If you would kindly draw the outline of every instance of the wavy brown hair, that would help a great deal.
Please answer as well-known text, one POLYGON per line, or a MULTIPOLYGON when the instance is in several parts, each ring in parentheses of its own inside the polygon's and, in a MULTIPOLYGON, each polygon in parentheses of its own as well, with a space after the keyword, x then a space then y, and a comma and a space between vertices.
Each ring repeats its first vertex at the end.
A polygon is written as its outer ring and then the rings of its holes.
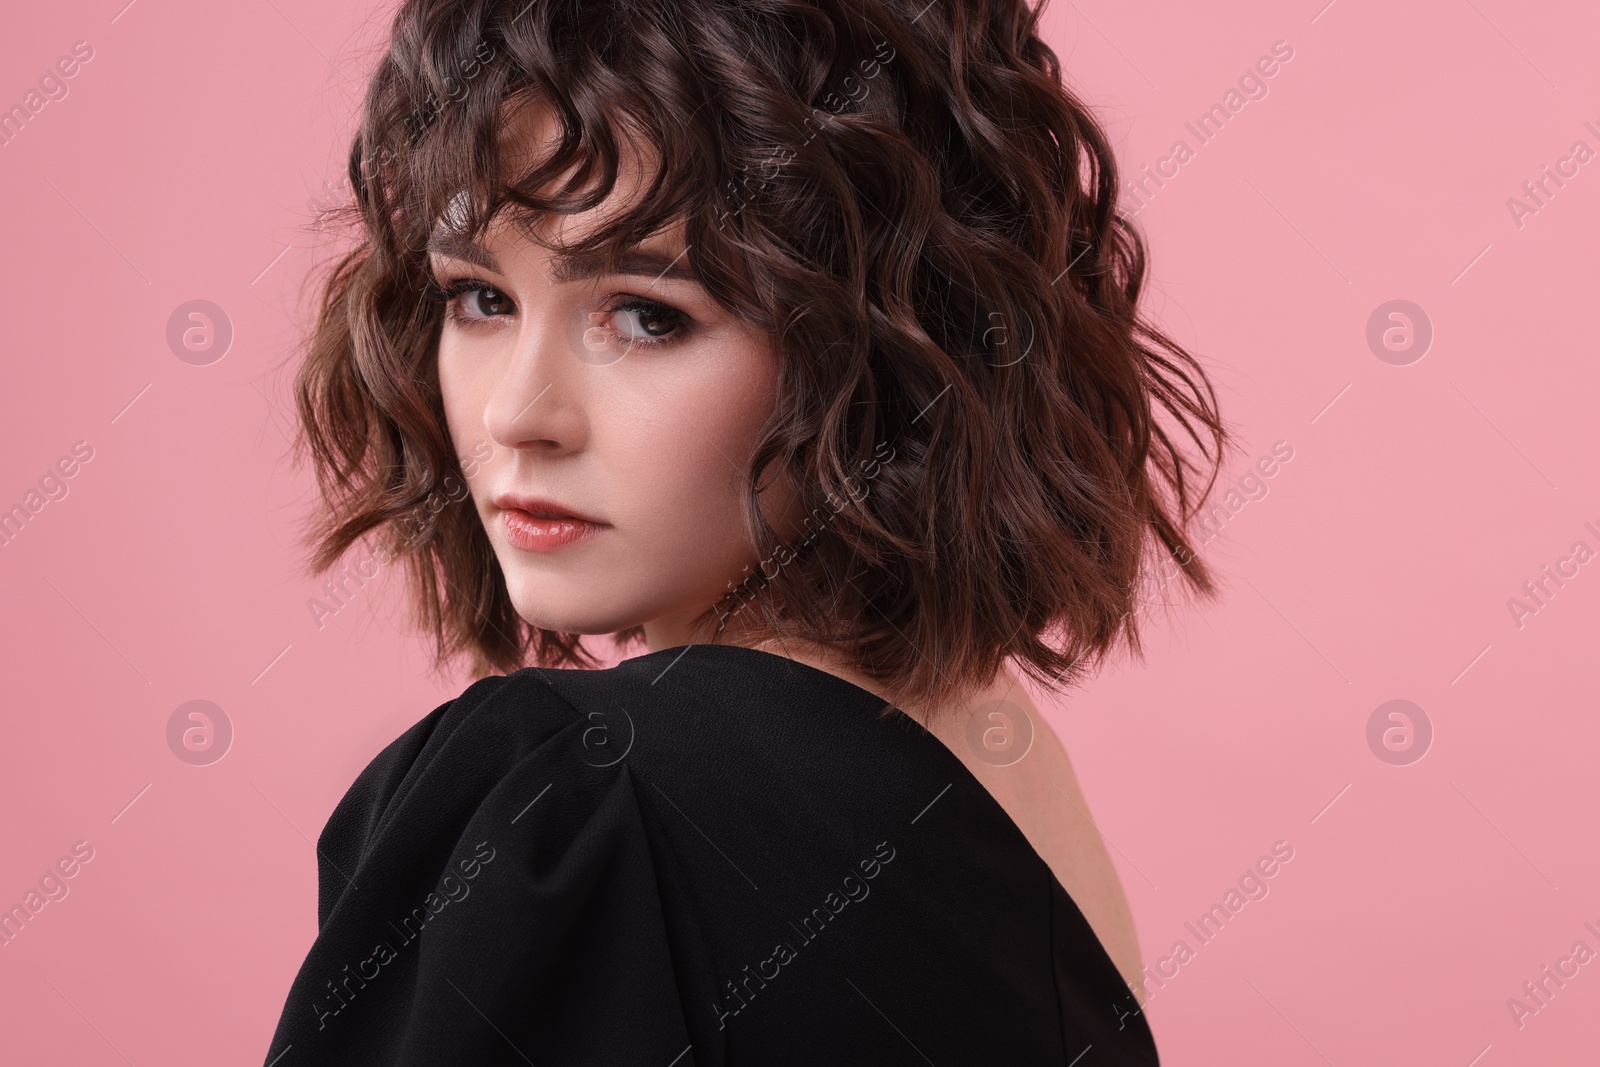
POLYGON ((436 369, 442 306, 426 299, 428 239, 453 201, 461 230, 476 236, 503 210, 525 220, 594 208, 612 192, 624 143, 648 146, 655 171, 632 208, 562 251, 611 257, 672 223, 683 222, 691 263, 711 297, 770 336, 780 364, 777 402, 751 459, 745 521, 763 562, 704 617, 834 647, 903 702, 967 692, 1009 658, 1046 685, 1066 685, 1123 641, 1139 651, 1135 590, 1150 553, 1171 552, 1191 590, 1214 591, 1186 531, 1215 479, 1226 437, 1212 386, 1196 360, 1137 311, 1147 263, 1142 238, 1116 207, 1117 168, 1105 133, 1062 79, 1059 58, 1037 35, 1040 9, 1010 0, 405 0, 371 82, 349 156, 354 246, 325 276, 318 319, 296 383, 301 452, 313 460, 322 499, 310 531, 313 570, 324 571, 369 530, 406 561, 417 620, 435 637, 438 665, 465 651, 479 675, 528 665, 596 666, 577 635, 532 627, 516 614, 484 528, 466 495, 449 490, 459 463, 445 422, 436 369), (803 543, 784 545, 759 508, 757 477, 771 465, 787 472, 811 517, 803 543), (545 157, 514 172, 503 136, 509 107, 550 107, 561 137, 545 157))

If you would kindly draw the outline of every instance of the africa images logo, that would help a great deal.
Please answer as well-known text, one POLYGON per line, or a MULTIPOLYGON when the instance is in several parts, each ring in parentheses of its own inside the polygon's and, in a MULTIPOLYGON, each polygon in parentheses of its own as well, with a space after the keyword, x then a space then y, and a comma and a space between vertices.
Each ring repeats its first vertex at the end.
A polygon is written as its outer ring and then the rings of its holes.
MULTIPOLYGON (((859 861, 860 877, 853 873, 843 876, 840 891, 830 891, 821 903, 800 921, 800 925, 788 923, 798 936, 800 947, 810 944, 820 935, 822 930, 852 902, 864 901, 872 891, 868 882, 882 873, 882 869, 896 857, 896 851, 886 840, 875 845, 873 856, 859 861)), ((727 1007, 713 1001, 721 1030, 726 1027, 728 1019, 739 1014, 766 984, 780 976, 782 968, 797 958, 798 951, 793 942, 786 940, 775 944, 771 955, 759 962, 753 971, 749 964, 742 968, 742 980, 738 983, 732 978, 724 978, 725 1002, 736 1007, 727 1007)))
MULTIPOLYGON (((452 872, 442 876, 437 891, 429 892, 423 902, 402 918, 398 927, 391 920, 389 924, 398 936, 400 949, 422 936, 425 925, 451 903, 464 901, 470 892, 467 882, 478 876, 484 867, 495 858, 495 850, 484 840, 477 845, 473 857, 459 860, 460 878, 452 872)), ((325 1028, 328 1018, 338 1015, 367 983, 380 977, 383 967, 399 958, 399 951, 388 939, 377 941, 371 955, 357 963, 354 970, 346 963, 338 980, 330 978, 326 982, 328 996, 310 1002, 319 1022, 319 1030, 325 1028)))

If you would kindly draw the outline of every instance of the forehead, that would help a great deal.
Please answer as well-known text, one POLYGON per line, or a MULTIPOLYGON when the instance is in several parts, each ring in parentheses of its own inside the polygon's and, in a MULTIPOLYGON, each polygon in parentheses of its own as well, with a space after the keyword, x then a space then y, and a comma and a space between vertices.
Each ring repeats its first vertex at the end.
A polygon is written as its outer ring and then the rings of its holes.
MULTIPOLYGON (((574 243, 606 223, 636 207, 656 168, 660 155, 635 132, 618 126, 618 176, 607 198, 593 208, 569 214, 555 213, 537 217, 506 204, 490 223, 480 245, 465 230, 469 191, 458 190, 436 221, 428 247, 430 254, 446 255, 487 266, 493 262, 483 246, 528 235, 560 243, 574 243)), ((559 147, 561 132, 555 111, 534 98, 508 100, 502 108, 502 119, 496 138, 501 163, 499 180, 508 186, 527 175, 559 147)), ((684 251, 684 226, 681 220, 638 243, 654 256, 666 255, 663 265, 684 251)), ((547 195, 564 189, 584 163, 579 158, 535 192, 547 195)))

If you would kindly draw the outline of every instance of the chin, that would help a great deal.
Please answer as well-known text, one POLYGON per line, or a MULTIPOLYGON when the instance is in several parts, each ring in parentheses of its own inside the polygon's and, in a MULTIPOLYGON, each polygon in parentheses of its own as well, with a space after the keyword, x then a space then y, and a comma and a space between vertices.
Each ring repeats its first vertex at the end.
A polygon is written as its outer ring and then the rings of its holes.
POLYGON ((529 625, 548 630, 585 635, 605 635, 646 622, 645 618, 635 613, 623 611, 597 611, 592 597, 589 603, 581 605, 563 603, 561 597, 540 596, 536 594, 520 595, 513 593, 512 601, 518 615, 529 625))
POLYGON ((527 576, 520 582, 513 578, 508 587, 513 605, 520 617, 530 625, 549 630, 586 635, 605 635, 645 623, 661 614, 635 598, 613 595, 612 583, 579 577, 573 582, 551 582, 547 576, 527 576))

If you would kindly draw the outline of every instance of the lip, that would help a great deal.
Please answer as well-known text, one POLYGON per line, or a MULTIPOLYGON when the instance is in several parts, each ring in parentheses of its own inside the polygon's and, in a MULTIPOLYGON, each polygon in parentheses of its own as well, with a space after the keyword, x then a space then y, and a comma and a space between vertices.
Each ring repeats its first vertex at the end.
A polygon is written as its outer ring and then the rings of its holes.
POLYGON ((509 494, 498 494, 492 501, 500 509, 499 522, 502 532, 510 544, 519 549, 532 552, 551 552, 594 536, 608 528, 608 524, 582 514, 568 506, 545 498, 525 497, 509 494))
POLYGON ((535 518, 556 518, 599 526, 606 525, 603 521, 582 513, 571 507, 550 499, 506 493, 499 493, 492 498, 492 502, 499 508, 524 512, 535 518))

